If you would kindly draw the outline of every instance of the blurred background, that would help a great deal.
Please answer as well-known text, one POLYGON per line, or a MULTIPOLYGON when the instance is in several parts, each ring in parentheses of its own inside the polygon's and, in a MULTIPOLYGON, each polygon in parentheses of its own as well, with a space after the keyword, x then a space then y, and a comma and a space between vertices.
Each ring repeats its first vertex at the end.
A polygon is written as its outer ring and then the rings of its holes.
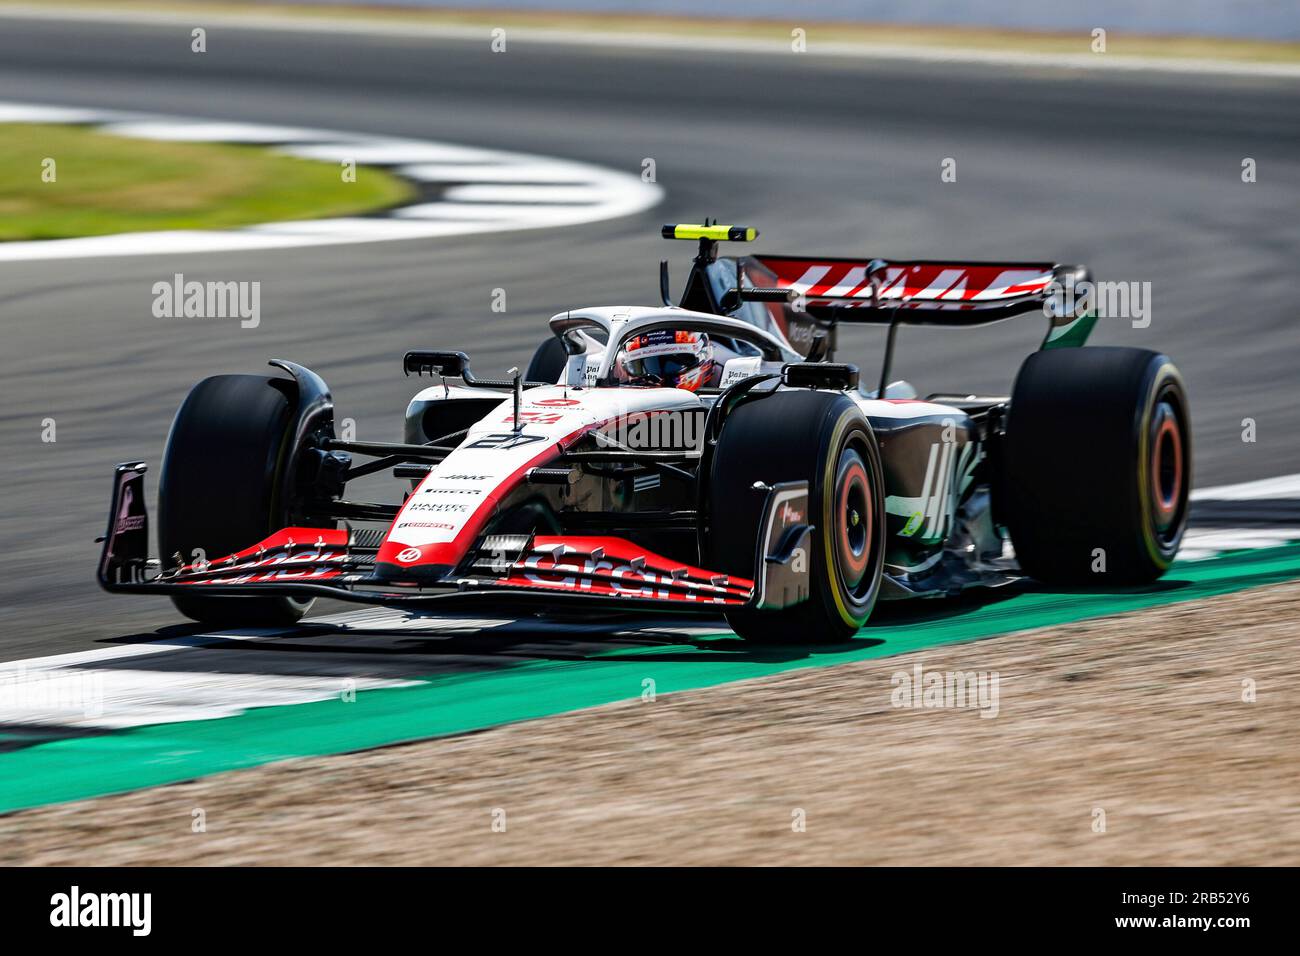
POLYGON ((426 8, 444 10, 581 11, 587 12, 720 17, 785 20, 794 17, 811 20, 893 25, 998 28, 1026 31, 1089 30, 1097 26, 1158 35, 1195 35, 1265 39, 1300 39, 1300 14, 1293 4, 1256 0, 1187 0, 1150 0, 1139 5, 1118 0, 1048 3, 1017 0, 924 0, 901 4, 887 0, 730 0, 703 5, 689 0, 515 0, 511 2, 444 2, 429 0, 287 0, 294 4, 312 5, 426 8))

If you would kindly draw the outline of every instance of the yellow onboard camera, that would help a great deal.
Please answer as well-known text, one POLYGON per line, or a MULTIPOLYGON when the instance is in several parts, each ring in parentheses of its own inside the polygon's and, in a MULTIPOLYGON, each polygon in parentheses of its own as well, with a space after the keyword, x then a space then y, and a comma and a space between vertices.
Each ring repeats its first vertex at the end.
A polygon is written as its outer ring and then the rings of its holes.
POLYGON ((732 225, 706 224, 667 224, 662 227, 662 236, 667 239, 690 240, 737 241, 753 241, 759 234, 756 228, 732 225))

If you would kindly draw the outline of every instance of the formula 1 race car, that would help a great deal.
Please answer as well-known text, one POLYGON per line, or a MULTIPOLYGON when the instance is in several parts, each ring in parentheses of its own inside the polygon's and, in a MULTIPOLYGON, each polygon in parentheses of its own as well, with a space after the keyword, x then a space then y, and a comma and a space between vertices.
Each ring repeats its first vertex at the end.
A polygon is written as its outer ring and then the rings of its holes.
POLYGON ((708 224, 663 227, 666 238, 699 240, 680 300, 671 302, 667 263, 660 264, 661 306, 582 308, 557 314, 525 375, 479 379, 462 351, 412 350, 403 357, 404 372, 437 377, 409 403, 401 444, 338 438, 333 401, 324 380, 303 366, 274 359, 282 375, 217 375, 197 383, 176 414, 163 459, 158 504, 161 560, 149 559, 143 462, 119 464, 98 577, 110 592, 165 594, 190 618, 223 625, 289 625, 300 618, 316 596, 427 610, 481 602, 543 611, 574 605, 642 612, 721 613, 744 639, 789 642, 844 641, 866 621, 877 599, 946 595, 1030 577, 1050 585, 1136 585, 1158 579, 1176 555, 1187 519, 1191 453, 1187 397, 1177 370, 1165 356, 1133 348, 1082 347, 1095 322, 1084 268, 1046 263, 975 263, 718 255, 720 240, 752 241, 754 229, 708 224), (901 323, 965 328, 1036 311, 1049 325, 1042 347, 1023 362, 1010 397, 947 392, 920 397, 907 383, 889 381, 895 333, 901 323), (890 330, 877 385, 864 388, 856 366, 832 361, 839 323, 877 323, 890 330), (344 497, 349 481, 391 469, 403 492, 401 504, 361 503, 344 497))

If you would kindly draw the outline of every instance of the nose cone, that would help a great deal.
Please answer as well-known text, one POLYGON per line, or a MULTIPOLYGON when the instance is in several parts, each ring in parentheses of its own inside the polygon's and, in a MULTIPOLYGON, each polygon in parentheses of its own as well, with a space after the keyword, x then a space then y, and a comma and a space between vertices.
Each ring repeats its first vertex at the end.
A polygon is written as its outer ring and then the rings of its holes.
POLYGON ((382 544, 376 557, 375 572, 376 577, 388 582, 434 583, 447 580, 451 576, 464 553, 454 542, 414 546, 390 540, 382 544))

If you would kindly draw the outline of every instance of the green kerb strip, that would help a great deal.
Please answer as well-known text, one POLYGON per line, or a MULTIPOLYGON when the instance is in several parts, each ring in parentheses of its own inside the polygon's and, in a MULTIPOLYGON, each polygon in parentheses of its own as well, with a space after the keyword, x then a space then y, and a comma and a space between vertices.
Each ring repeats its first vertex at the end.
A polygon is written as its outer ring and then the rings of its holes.
POLYGON ((435 736, 465 732, 640 697, 644 678, 653 678, 657 693, 689 690, 796 669, 857 661, 1207 597, 1300 578, 1300 545, 1287 545, 1178 565, 1152 589, 1119 593, 984 592, 958 602, 917 602, 886 607, 851 643, 828 649, 750 648, 728 633, 696 639, 691 643, 616 650, 579 661, 539 661, 464 675, 440 676, 413 687, 360 692, 351 704, 342 700, 255 709, 235 717, 149 726, 116 733, 46 742, 0 754, 0 812, 159 785, 293 757, 340 753, 435 736))

